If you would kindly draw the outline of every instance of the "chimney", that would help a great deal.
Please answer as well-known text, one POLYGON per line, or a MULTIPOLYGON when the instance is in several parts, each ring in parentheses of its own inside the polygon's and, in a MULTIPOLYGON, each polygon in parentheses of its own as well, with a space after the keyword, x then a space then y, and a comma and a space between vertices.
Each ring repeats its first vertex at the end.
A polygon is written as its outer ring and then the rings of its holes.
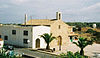
POLYGON ((25 14, 25 21, 24 22, 26 26, 27 23, 27 14, 25 14))
POLYGON ((56 18, 57 20, 61 20, 62 19, 62 15, 61 12, 56 12, 56 18))

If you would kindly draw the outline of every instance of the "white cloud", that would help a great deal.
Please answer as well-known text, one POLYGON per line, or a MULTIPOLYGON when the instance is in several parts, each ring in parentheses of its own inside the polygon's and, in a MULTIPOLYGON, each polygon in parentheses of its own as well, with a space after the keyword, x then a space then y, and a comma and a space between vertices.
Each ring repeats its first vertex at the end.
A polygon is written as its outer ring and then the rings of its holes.
POLYGON ((8 8, 10 6, 6 5, 0 5, 0 8, 8 8))
POLYGON ((31 0, 11 0, 9 1, 13 4, 20 5, 28 2, 29 1, 31 0))
MULTIPOLYGON (((9 22, 13 22, 11 20, 16 21, 14 22, 19 22, 19 19, 21 23, 23 21, 23 17, 26 12, 29 16, 29 18, 31 14, 33 17, 33 18, 44 19, 47 15, 49 19, 50 18, 54 18, 56 17, 55 13, 57 12, 55 11, 61 11, 63 14, 63 20, 66 21, 87 21, 91 20, 96 19, 95 21, 100 21, 99 18, 100 20, 100 1, 98 0, 0 0, 0 14, 3 16, 0 16, 0 18, 5 19, 5 21, 8 20, 9 22), (14 18, 17 17, 15 20, 12 18, 14 18), (4 5, 6 6, 3 6, 4 5), (6 8, 8 9, 5 9, 6 8)), ((0 20, 1 23, 3 20, 0 20)))
POLYGON ((88 7, 86 7, 80 10, 83 11, 88 11, 86 12, 94 11, 92 12, 96 11, 100 11, 100 3, 97 3, 88 7))
MULTIPOLYGON (((72 10, 73 9, 69 10, 65 10, 64 12, 64 16, 65 15, 70 18, 67 19, 70 19, 74 21, 99 21, 100 17, 100 3, 96 3, 96 4, 90 6, 84 7, 80 9, 72 10)), ((65 21, 66 21, 66 20, 65 19, 65 21)))
POLYGON ((100 3, 96 3, 96 4, 86 7, 80 8, 82 9, 77 9, 65 10, 65 12, 74 13, 80 13, 80 11, 82 15, 82 13, 93 12, 98 12, 96 11, 100 12, 100 3))

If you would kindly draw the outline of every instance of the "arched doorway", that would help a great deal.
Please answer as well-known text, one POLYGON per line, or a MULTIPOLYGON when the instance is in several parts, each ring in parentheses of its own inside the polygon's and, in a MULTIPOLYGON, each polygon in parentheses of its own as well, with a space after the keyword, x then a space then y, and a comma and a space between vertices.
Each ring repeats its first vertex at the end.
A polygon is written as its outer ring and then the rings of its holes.
POLYGON ((62 37, 60 36, 58 36, 58 40, 59 50, 61 51, 62 39, 62 37))
POLYGON ((40 39, 38 39, 40 38, 36 39, 36 48, 40 48, 40 39))

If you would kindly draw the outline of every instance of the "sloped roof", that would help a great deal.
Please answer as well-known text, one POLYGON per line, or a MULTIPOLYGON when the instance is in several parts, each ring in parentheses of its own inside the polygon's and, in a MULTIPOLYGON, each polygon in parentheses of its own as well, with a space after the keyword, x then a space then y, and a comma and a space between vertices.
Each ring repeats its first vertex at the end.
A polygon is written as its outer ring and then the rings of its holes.
POLYGON ((28 25, 50 25, 56 21, 56 19, 32 19, 28 21, 25 23, 28 25))

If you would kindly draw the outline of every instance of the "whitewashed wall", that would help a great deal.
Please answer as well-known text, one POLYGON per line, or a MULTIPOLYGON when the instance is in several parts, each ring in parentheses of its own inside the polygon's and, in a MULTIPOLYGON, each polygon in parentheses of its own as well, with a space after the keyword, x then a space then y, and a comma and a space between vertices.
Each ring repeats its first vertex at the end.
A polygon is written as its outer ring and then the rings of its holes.
POLYGON ((2 37, 3 40, 4 38, 4 36, 7 35, 8 36, 8 40, 4 40, 5 45, 6 44, 10 44, 19 46, 24 47, 32 47, 32 27, 25 27, 17 26, 13 26, 7 25, 9 26, 0 26, 0 34, 2 37), (24 44, 23 41, 24 37, 26 39, 28 39, 31 41, 27 44, 24 44), (26 30, 28 31, 28 36, 23 35, 23 31, 26 30), (12 34, 12 30, 16 30, 16 35, 14 35, 12 34))
POLYGON ((31 27, 33 26, 29 27, 25 27, 17 26, 13 26, 7 25, 9 26, 0 26, 0 34, 2 37, 3 40, 5 35, 6 36, 7 35, 8 36, 8 40, 4 40, 5 44, 10 44, 23 47, 29 47, 36 48, 35 44, 36 46, 36 39, 39 38, 40 40, 40 48, 45 48, 46 46, 46 44, 43 38, 40 38, 39 34, 40 35, 41 35, 45 33, 49 33, 50 35, 50 27, 46 26, 35 26, 31 27), (23 41, 23 39, 28 39, 30 42, 28 44, 24 44, 23 41), (28 32, 28 36, 24 36, 23 33, 24 30, 27 30, 28 32), (12 30, 16 30, 16 35, 14 35, 12 34, 12 30))
POLYGON ((44 39, 39 36, 40 35, 44 35, 42 34, 46 33, 50 34, 50 27, 46 26, 36 26, 34 27, 33 28, 33 43, 32 48, 36 48, 36 39, 39 38, 40 40, 40 48, 45 48, 46 47, 46 43, 44 39))
POLYGON ((2 48, 4 43, 3 39, 1 42, 0 40, 0 48, 2 48))

